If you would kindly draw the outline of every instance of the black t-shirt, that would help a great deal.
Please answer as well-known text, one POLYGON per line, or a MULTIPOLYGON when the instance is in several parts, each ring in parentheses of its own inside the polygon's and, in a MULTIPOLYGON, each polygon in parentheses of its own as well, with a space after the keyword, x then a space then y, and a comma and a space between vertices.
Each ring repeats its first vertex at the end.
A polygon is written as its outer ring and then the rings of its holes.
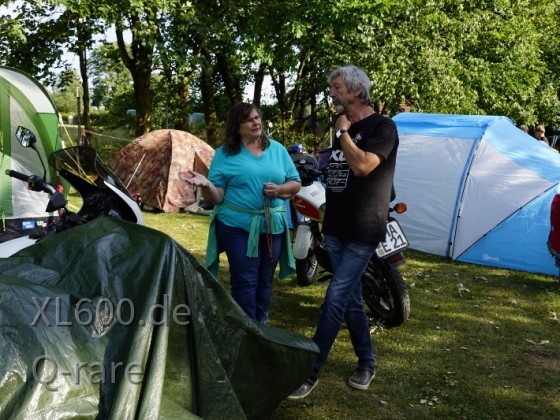
POLYGON ((387 219, 392 187, 399 141, 395 123, 389 118, 375 113, 370 116, 353 124, 347 132, 360 149, 380 155, 384 158, 378 167, 364 177, 355 177, 347 163, 340 145, 340 139, 335 139, 330 157, 327 178, 326 203, 326 209, 322 232, 345 240, 377 243, 385 240, 387 219))

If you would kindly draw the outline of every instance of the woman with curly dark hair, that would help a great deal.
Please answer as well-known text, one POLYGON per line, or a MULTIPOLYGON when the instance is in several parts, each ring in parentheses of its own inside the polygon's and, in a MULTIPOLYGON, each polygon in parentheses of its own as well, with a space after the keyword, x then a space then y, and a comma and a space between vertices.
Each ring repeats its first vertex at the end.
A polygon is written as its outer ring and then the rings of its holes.
POLYGON ((272 279, 277 265, 280 260, 280 279, 290 275, 295 271, 284 200, 292 197, 301 187, 299 175, 288 152, 279 142, 268 138, 263 128, 262 117, 258 107, 248 103, 238 103, 232 107, 229 113, 223 145, 217 149, 210 167, 208 178, 192 170, 183 173, 183 180, 201 189, 203 197, 215 204, 211 219, 206 258, 206 267, 216 276, 218 267, 219 253, 224 250, 228 258, 232 296, 248 315, 257 322, 267 323, 272 290, 272 279))

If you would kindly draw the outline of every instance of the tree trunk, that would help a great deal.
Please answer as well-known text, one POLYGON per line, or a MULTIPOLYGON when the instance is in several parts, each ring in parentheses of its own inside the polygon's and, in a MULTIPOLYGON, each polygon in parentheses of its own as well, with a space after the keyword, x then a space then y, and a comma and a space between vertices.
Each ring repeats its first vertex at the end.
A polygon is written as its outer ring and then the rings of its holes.
POLYGON ((254 76, 254 83, 253 104, 260 108, 262 96, 262 88, 264 81, 266 66, 265 64, 261 64, 258 69, 254 76))
POLYGON ((270 73, 273 85, 275 89, 276 94, 281 115, 281 132, 279 138, 282 143, 286 132, 286 121, 288 118, 286 106, 286 80, 285 76, 282 71, 278 71, 277 76, 272 72, 270 73))
POLYGON ((150 131, 151 125, 151 73, 146 76, 145 72, 140 69, 131 71, 133 81, 134 95, 136 107, 136 120, 135 135, 138 137, 150 131))
POLYGON ((150 131, 151 127, 151 83, 152 57, 155 41, 146 37, 139 39, 133 35, 130 48, 132 53, 132 58, 128 53, 124 39, 122 30, 117 27, 116 33, 117 43, 123 62, 130 72, 133 80, 133 84, 136 112, 136 118, 135 135, 140 136, 150 131))
POLYGON ((81 84, 82 88, 82 104, 83 108, 82 119, 84 128, 84 132, 81 134, 81 138, 78 139, 79 144, 89 144, 91 136, 91 128, 90 105, 89 82, 87 71, 87 64, 86 49, 79 50, 79 65, 82 82, 81 84))
POLYGON ((236 78, 232 72, 227 57, 221 52, 216 53, 217 65, 217 69, 221 76, 223 81, 226 94, 231 103, 234 104, 242 101, 243 97, 240 85, 240 81, 236 78))
POLYGON ((202 70, 200 78, 201 95, 203 100, 203 107, 205 118, 207 134, 207 143, 215 148, 219 144, 218 133, 216 108, 213 100, 215 95, 214 91, 214 87, 212 79, 213 73, 213 69, 211 63, 210 54, 206 51, 202 51, 201 55, 205 58, 205 62, 202 66, 202 70))
POLYGON ((189 93, 188 89, 189 83, 189 77, 183 74, 177 75, 175 96, 176 100, 172 105, 174 111, 170 113, 173 117, 173 128, 185 131, 189 131, 189 108, 188 103, 189 93))

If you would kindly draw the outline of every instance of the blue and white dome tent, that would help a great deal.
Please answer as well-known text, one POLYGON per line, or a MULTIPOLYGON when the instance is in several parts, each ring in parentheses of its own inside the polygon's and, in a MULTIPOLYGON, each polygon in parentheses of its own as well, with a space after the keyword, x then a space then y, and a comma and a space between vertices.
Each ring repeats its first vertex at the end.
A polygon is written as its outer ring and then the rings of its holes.
POLYGON ((552 275, 557 275, 558 271, 548 250, 546 243, 550 227, 550 206, 560 181, 560 154, 517 128, 507 117, 410 113, 400 113, 393 118, 397 125, 400 141, 395 179, 397 198, 407 203, 409 211, 399 216, 399 221, 405 231, 413 249, 448 257, 458 261, 552 275))

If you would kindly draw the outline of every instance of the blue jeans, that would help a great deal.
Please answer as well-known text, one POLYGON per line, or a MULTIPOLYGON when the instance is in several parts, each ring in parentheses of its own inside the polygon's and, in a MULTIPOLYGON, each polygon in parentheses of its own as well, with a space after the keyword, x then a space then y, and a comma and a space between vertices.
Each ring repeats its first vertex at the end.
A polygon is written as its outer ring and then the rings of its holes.
POLYGON ((369 326, 362 303, 362 296, 361 277, 376 248, 376 244, 343 241, 335 237, 326 235, 325 244, 334 271, 327 290, 317 328, 313 339, 321 351, 314 367, 312 377, 318 377, 321 368, 325 362, 342 324, 343 319, 346 323, 358 362, 359 367, 371 369, 375 368, 375 359, 369 331, 369 326))
POLYGON ((242 229, 226 225, 216 219, 216 231, 220 248, 226 252, 229 264, 231 292, 233 298, 251 319, 264 324, 268 321, 269 307, 272 294, 272 285, 273 277, 279 258, 284 234, 271 235, 272 243, 272 259, 270 259, 266 234, 261 234, 259 238, 259 248, 258 257, 246 257, 249 233, 242 229))

